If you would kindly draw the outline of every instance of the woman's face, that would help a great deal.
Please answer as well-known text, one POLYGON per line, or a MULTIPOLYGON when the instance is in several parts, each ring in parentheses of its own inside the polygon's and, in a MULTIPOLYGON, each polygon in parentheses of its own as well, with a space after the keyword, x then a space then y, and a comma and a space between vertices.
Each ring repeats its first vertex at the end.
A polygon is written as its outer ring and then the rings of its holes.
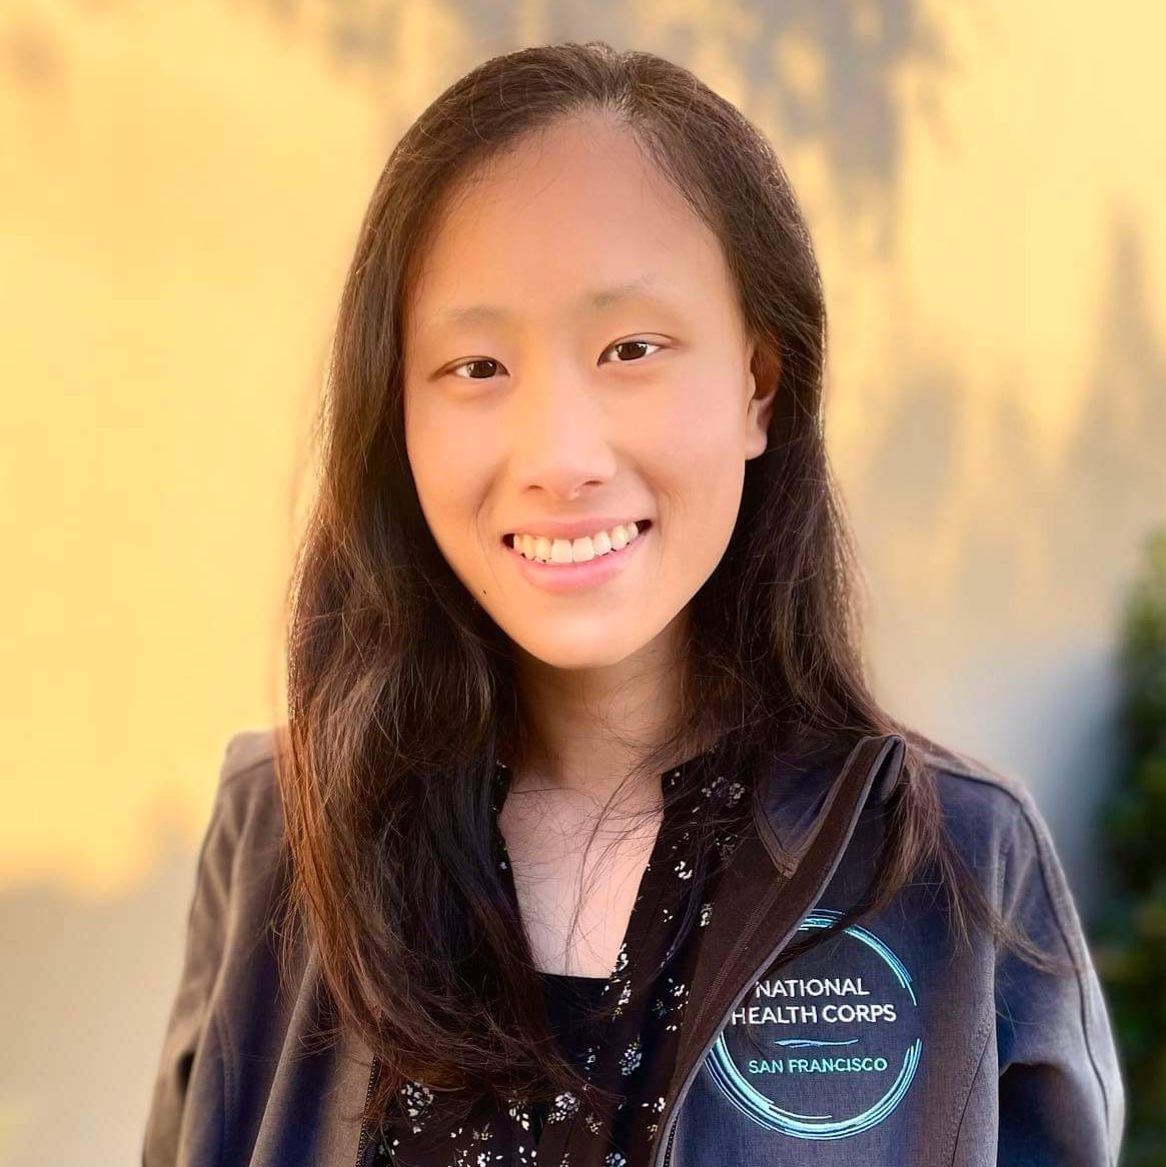
POLYGON ((572 669, 616 664, 645 647, 670 628, 722 558, 738 514, 746 459, 764 452, 777 372, 746 337, 720 244, 622 130, 596 117, 552 129, 481 173, 446 210, 405 309, 405 419, 407 451, 423 512, 440 550, 465 587, 518 647, 550 666, 572 669), (573 564, 530 562, 508 545, 514 533, 548 538, 531 546, 535 554, 594 556, 573 564), (651 524, 627 544, 581 537, 644 519, 651 524))

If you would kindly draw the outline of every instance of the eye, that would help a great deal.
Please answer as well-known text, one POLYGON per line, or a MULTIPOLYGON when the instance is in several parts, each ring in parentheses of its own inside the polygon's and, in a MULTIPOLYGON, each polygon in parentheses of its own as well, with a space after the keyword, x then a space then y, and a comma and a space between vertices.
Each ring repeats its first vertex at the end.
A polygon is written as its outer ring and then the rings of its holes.
MULTIPOLYGON (((646 348, 655 349, 663 348, 665 346, 640 339, 632 339, 617 342, 608 348, 605 352, 610 352, 614 350, 625 348, 640 349, 646 348)), ((638 363, 637 360, 620 360, 614 363, 638 363)))
POLYGON ((450 373, 456 376, 461 376, 461 379, 476 379, 480 380, 489 379, 490 374, 488 373, 484 376, 462 376, 456 371, 465 368, 470 368, 474 366, 500 366, 501 363, 491 358, 475 358, 450 368, 450 373))

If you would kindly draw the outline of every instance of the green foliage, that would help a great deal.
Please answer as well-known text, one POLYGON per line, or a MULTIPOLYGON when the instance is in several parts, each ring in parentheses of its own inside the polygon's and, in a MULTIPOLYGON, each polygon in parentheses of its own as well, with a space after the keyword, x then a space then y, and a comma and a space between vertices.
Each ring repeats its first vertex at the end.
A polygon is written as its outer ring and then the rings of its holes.
POLYGON ((1166 1163, 1166 528, 1147 540, 1147 565, 1128 598, 1119 638, 1120 702, 1120 758, 1115 789, 1105 809, 1102 822, 1113 887, 1091 931, 1091 947, 1112 1015, 1128 1098, 1127 1130, 1122 1159, 1122 1167, 1164 1167, 1166 1163))

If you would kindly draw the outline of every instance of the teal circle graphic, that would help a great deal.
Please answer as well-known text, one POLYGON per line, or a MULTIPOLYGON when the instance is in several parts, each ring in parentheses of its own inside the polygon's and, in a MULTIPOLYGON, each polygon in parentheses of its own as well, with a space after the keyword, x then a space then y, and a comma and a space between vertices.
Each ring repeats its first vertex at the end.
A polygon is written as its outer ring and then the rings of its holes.
MULTIPOLYGON (((802 1139, 828 1140, 852 1137, 880 1123, 898 1106, 910 1086, 922 1058, 922 1040, 918 1037, 905 1048, 896 1076, 880 1098, 857 1115, 841 1118, 828 1114, 803 1114, 783 1108, 760 1092, 741 1072, 728 1050, 723 1027, 705 1063, 711 1077, 731 1104, 751 1120, 769 1129, 802 1139)), ((883 961, 914 1008, 918 1005, 910 975, 898 957, 876 936, 862 927, 849 926, 841 933, 865 945, 883 961)), ((808 916, 799 927, 799 931, 828 928, 841 913, 821 909, 808 916)), ((785 1045, 848 1045, 854 1042, 801 1042, 794 1040, 785 1045)))

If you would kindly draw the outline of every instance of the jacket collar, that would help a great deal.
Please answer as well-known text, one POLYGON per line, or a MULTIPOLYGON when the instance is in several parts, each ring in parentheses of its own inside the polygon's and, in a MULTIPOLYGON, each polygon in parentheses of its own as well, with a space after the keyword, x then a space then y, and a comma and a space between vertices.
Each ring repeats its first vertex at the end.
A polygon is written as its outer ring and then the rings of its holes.
POLYGON ((775 866, 783 875, 789 875, 826 820, 844 784, 852 782, 866 786, 860 813, 866 813, 886 802, 902 778, 906 741, 898 732, 865 736, 847 751, 845 746, 832 745, 811 751, 790 749, 774 756, 769 763, 761 767, 754 787, 753 808, 754 822, 775 866))

